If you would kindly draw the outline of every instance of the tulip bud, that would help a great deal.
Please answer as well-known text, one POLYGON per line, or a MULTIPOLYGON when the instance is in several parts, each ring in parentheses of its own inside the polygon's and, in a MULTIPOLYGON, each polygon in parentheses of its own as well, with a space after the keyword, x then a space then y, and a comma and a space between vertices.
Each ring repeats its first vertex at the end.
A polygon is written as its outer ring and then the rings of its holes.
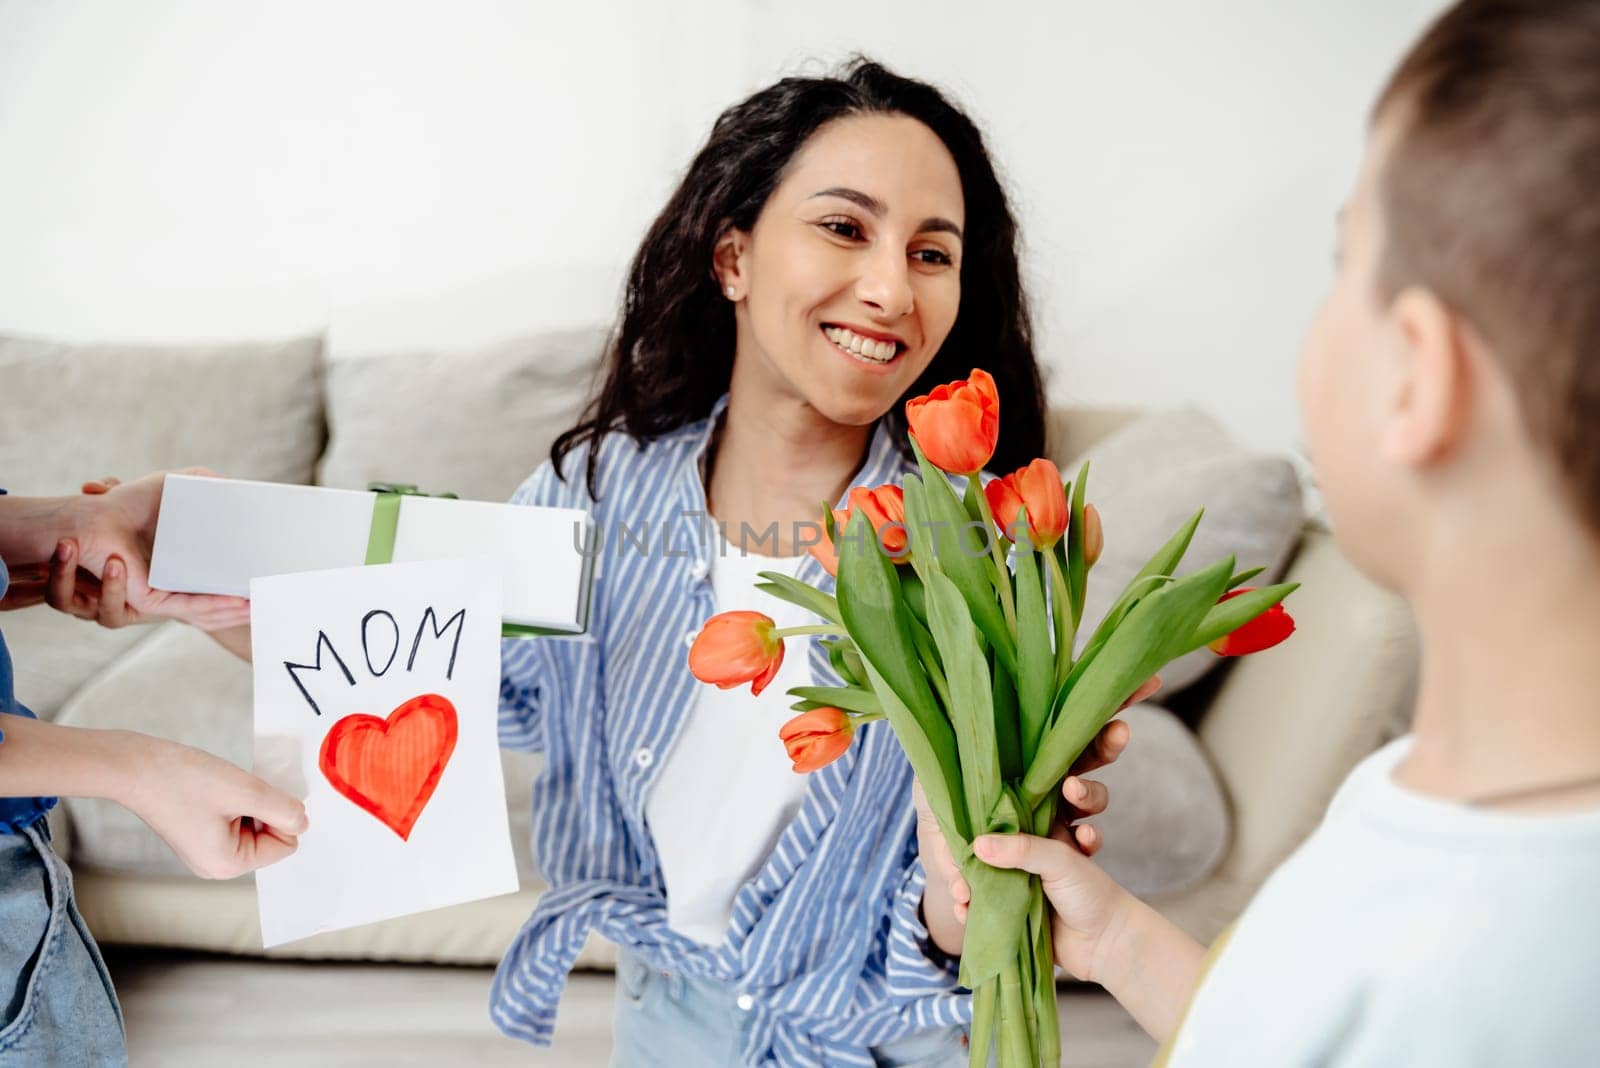
POLYGON ((1084 509, 1083 519, 1084 557, 1086 566, 1092 568, 1101 556, 1104 546, 1104 537, 1101 517, 1096 507, 1092 504, 1087 504, 1084 509))
POLYGON ((731 611, 716 614, 704 624, 691 646, 688 659, 691 672, 699 680, 726 690, 750 682, 752 695, 759 695, 777 674, 783 660, 784 646, 782 639, 774 635, 775 622, 764 614, 751 611, 731 611))
POLYGON ((811 709, 789 720, 780 730, 779 735, 793 764, 793 770, 798 773, 808 773, 830 764, 850 748, 854 732, 854 724, 846 713, 837 708, 825 706, 811 709))

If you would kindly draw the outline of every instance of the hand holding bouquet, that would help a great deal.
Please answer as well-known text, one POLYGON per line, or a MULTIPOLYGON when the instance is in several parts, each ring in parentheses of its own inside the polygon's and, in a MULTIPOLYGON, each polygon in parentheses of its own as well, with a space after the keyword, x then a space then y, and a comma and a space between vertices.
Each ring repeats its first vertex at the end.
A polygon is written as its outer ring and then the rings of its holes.
POLYGON ((1087 464, 1069 484, 1047 458, 981 487, 978 473, 993 454, 999 433, 999 400, 992 377, 978 369, 968 378, 907 402, 906 413, 919 470, 896 485, 852 489, 844 511, 825 510, 826 541, 812 550, 837 579, 834 596, 772 571, 759 588, 820 615, 824 625, 781 632, 761 613, 724 613, 707 622, 689 655, 696 677, 725 687, 749 682, 756 693, 776 674, 787 635, 819 632, 842 685, 794 687, 799 714, 780 731, 798 772, 815 770, 843 754, 860 724, 886 718, 902 745, 941 832, 971 891, 960 978, 973 992, 972 1064, 987 1065, 992 1041, 1002 1068, 1059 1063, 1051 925, 1037 876, 989 867, 972 854, 971 841, 985 832, 1048 834, 1056 819, 1060 784, 1078 757, 1133 693, 1167 662, 1208 644, 1225 656, 1257 651, 1287 638, 1294 624, 1280 603, 1295 586, 1244 587, 1260 569, 1236 574, 1231 557, 1174 578, 1202 515, 1193 516, 1143 567, 1075 655, 1088 576, 1104 545, 1099 516, 1086 499, 1087 464), (950 475, 965 479, 959 494, 950 475))

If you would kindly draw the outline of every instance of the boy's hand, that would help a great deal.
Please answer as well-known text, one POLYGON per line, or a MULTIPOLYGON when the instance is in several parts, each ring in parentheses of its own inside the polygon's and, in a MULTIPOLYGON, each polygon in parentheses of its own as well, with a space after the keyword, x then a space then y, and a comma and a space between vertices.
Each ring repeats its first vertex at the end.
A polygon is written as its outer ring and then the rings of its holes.
MULTIPOLYGON (((1060 828, 1049 838, 1021 835, 982 835, 973 842, 975 856, 996 868, 1016 868, 1039 875, 1052 911, 1053 941, 1056 962, 1079 980, 1099 983, 1105 949, 1119 925, 1123 907, 1134 899, 1083 852, 1067 828, 1060 828)), ((964 906, 957 910, 964 917, 964 906)))
MULTIPOLYGON (((52 560, 46 599, 56 609, 112 627, 165 618, 176 619, 207 631, 236 627, 249 621, 249 602, 245 598, 174 593, 150 588, 148 570, 165 473, 157 472, 125 484, 112 477, 83 484, 77 537, 62 540, 52 560)), ((212 475, 203 468, 190 468, 180 473, 212 475)))
POLYGON ((181 744, 149 736, 131 735, 136 750, 128 768, 128 780, 115 798, 150 826, 194 874, 207 879, 229 879, 279 861, 295 852, 298 836, 308 827, 303 803, 223 759, 181 744))
MULTIPOLYGON (((917 827, 919 851, 927 876, 923 913, 933 941, 949 954, 956 955, 958 939, 945 917, 952 918, 957 932, 966 919, 971 894, 918 781, 914 783, 913 794, 918 816, 917 827)), ((1095 828, 1077 822, 1103 811, 1110 799, 1105 786, 1080 776, 1116 761, 1126 747, 1129 737, 1129 726, 1118 719, 1108 723, 1074 764, 1062 787, 1066 805, 1059 809, 1054 833, 1088 858, 1098 851, 1104 841, 1095 828)), ((1159 676, 1150 678, 1122 703, 1122 709, 1152 696, 1162 684, 1159 676)))
MULTIPOLYGON (((1092 856, 1103 843, 1095 827, 1075 823, 1104 811, 1110 797, 1103 784, 1081 778, 1083 774, 1114 762, 1126 747, 1129 731, 1126 723, 1116 719, 1104 727, 1095 741, 1074 766, 1073 773, 1063 782, 1063 794, 1068 803, 1058 811, 1057 828, 1087 856, 1092 856)), ((913 794, 918 814, 918 832, 923 862, 930 881, 939 877, 950 887, 957 906, 957 915, 964 920, 966 903, 970 900, 970 894, 920 784, 916 781, 913 794)))

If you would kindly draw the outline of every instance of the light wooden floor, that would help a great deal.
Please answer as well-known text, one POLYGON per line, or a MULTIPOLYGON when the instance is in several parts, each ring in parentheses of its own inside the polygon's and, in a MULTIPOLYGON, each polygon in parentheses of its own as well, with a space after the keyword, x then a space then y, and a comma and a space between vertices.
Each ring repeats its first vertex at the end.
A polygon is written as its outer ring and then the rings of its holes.
MULTIPOLYGON (((486 1006, 491 973, 488 969, 265 961, 113 950, 107 955, 127 1019, 130 1056, 133 1068, 210 1068, 217 1065, 292 1065, 298 1068, 428 1065, 469 1065, 476 1068, 516 1065, 586 1068, 607 1064, 613 981, 609 974, 575 973, 561 1006, 553 1049, 540 1051, 500 1036, 489 1021, 486 1006)), ((1064 1064, 1078 1068, 1127 1068, 1148 1063, 1156 1047, 1111 998, 1099 991, 1073 990, 1061 994, 1064 1064)))

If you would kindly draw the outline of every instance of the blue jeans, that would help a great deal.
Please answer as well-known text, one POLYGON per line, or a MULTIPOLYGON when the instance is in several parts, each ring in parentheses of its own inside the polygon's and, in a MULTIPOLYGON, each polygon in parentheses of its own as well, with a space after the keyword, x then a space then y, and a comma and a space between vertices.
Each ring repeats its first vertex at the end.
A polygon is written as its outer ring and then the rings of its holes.
POLYGON ((33 825, 11 834, 0 834, 0 1065, 54 1066, 121 1065, 127 1062, 122 1014, 104 962, 73 901, 70 871, 50 847, 47 823, 42 818, 33 825))
MULTIPOLYGON (((619 952, 612 1064, 613 1068, 718 1068, 738 1065, 747 1015, 737 1007, 737 997, 722 983, 660 972, 626 950, 619 952)), ((877 1064, 886 1068, 965 1068, 968 1062, 964 1028, 956 1027, 926 1032, 871 1050, 877 1064)))

